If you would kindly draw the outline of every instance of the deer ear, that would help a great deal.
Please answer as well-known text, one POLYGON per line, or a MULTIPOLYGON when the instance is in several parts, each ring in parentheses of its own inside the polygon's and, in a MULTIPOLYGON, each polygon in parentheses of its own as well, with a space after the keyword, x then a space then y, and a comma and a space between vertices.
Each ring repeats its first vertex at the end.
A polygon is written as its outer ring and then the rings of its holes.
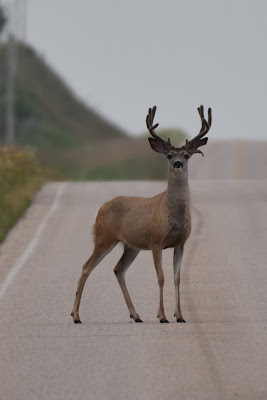
POLYGON ((164 146, 162 142, 156 139, 150 138, 148 138, 151 148, 155 151, 161 153, 165 155, 169 152, 168 151, 164 146))

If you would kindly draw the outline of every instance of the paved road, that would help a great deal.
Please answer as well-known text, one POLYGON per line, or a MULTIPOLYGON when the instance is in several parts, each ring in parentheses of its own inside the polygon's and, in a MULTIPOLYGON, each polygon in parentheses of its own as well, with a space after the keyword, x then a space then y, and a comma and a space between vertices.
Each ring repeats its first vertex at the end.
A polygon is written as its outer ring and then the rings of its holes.
POLYGON ((137 324, 131 322, 118 284, 112 271, 123 249, 118 246, 102 262, 87 281, 81 307, 82 326, 73 324, 70 314, 81 266, 92 250, 91 226, 98 208, 103 202, 119 194, 152 196, 165 188, 165 183, 84 183, 50 184, 44 186, 31 207, 0 248, 0 355, 0 400, 45 400, 62 399, 66 400, 185 399, 267 399, 266 325, 267 319, 267 293, 266 289, 267 267, 267 181, 241 181, 195 181, 191 183, 193 210, 193 231, 186 248, 182 271, 182 310, 188 324, 177 324, 173 318, 174 296, 171 249, 164 252, 165 290, 165 305, 170 324, 160 324, 156 317, 158 305, 158 286, 150 252, 141 252, 127 274, 128 286, 137 311, 145 323, 137 324))

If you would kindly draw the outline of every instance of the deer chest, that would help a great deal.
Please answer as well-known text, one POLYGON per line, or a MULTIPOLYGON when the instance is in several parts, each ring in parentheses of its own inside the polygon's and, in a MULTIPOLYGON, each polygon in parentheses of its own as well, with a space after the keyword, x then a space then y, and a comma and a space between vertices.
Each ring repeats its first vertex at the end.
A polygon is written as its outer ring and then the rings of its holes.
POLYGON ((168 217, 169 227, 169 231, 163 243, 163 247, 166 248, 170 247, 174 247, 186 241, 190 234, 191 228, 191 224, 190 213, 189 208, 186 203, 181 204, 179 208, 170 211, 168 217))

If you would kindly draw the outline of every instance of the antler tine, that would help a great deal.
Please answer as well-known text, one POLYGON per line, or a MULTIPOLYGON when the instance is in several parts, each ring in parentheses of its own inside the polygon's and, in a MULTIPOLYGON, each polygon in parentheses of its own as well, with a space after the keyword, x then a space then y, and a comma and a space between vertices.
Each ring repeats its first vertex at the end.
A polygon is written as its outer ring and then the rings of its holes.
POLYGON ((199 108, 198 106, 198 111, 202 124, 199 134, 205 127, 205 124, 204 119, 205 121, 204 112, 204 108, 202 104, 199 108))
POLYGON ((212 120, 212 112, 211 108, 208 108, 208 123, 211 128, 212 120))
POLYGON ((158 107, 154 106, 151 111, 151 115, 152 121, 153 122, 156 112, 157 108, 158 107))
POLYGON ((201 119, 202 125, 199 134, 189 142, 192 143, 192 144, 196 142, 208 133, 209 130, 212 122, 212 112, 210 107, 208 110, 208 123, 206 120, 204 116, 204 108, 202 104, 199 108, 198 106, 198 111, 201 119))
POLYGON ((157 107, 155 105, 152 109, 150 108, 149 107, 147 118, 146 116, 146 121, 147 127, 149 131, 154 138, 158 138, 162 139, 153 131, 158 127, 159 124, 158 123, 154 125, 153 126, 153 122, 157 107))
POLYGON ((199 116, 200 114, 201 122, 204 118, 204 108, 202 104, 201 106, 197 108, 198 110, 199 116))

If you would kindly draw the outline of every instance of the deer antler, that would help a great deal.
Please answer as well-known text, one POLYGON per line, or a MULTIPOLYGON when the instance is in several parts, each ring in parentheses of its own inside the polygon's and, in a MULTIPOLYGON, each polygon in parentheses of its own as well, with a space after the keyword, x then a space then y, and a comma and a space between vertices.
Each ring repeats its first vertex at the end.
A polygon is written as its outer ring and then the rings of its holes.
POLYGON ((148 139, 149 141, 151 146, 155 151, 160 152, 164 154, 167 154, 170 150, 174 148, 170 141, 169 137, 167 141, 162 138, 155 133, 155 129, 157 128, 159 124, 157 123, 153 125, 154 118, 157 108, 155 105, 153 108, 149 108, 146 120, 147 127, 150 133, 153 137, 155 139, 149 138, 148 139))
POLYGON ((191 155, 197 153, 204 155, 201 150, 197 150, 199 149, 197 148, 207 144, 208 138, 201 139, 209 132, 212 122, 212 111, 210 107, 208 110, 208 121, 205 119, 204 114, 204 108, 202 104, 198 109, 198 110, 202 124, 199 134, 194 138, 190 141, 186 140, 186 144, 181 148, 185 150, 191 155))

